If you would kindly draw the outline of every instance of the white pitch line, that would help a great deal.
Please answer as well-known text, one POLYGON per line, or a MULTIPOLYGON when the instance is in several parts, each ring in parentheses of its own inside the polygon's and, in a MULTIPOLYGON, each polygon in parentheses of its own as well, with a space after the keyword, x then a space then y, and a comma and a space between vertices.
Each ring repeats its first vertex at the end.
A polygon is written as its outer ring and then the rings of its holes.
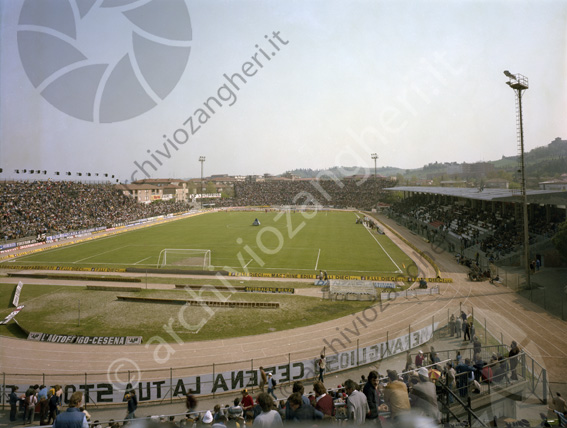
POLYGON ((367 226, 366 229, 371 236, 378 244, 384 252, 396 267, 399 270, 395 273, 402 273, 402 271, 401 269, 389 254, 384 248, 381 244, 372 233, 370 229, 367 226))
POLYGON ((321 249, 319 249, 316 262, 314 269, 316 271, 318 267, 318 265, 321 249))
POLYGON ((152 257, 150 256, 148 257, 147 257, 143 259, 138 261, 139 262, 134 263, 134 265, 136 265, 152 257))
POLYGON ((247 264, 242 267, 245 268, 254 260, 252 258, 247 264))

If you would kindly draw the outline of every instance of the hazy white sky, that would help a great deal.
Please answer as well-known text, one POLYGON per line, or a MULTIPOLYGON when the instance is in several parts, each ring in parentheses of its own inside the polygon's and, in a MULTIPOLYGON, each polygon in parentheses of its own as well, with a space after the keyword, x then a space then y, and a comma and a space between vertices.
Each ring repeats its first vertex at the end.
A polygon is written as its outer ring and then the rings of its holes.
POLYGON ((505 69, 528 76, 530 86, 523 99, 526 150, 547 144, 556 137, 567 138, 567 1, 441 1, 231 0, 49 0, 51 6, 38 10, 38 0, 0 0, 0 166, 4 170, 0 178, 14 178, 14 169, 37 169, 55 171, 113 173, 122 181, 147 177, 194 177, 200 175, 199 156, 206 156, 205 174, 279 174, 289 169, 358 165, 374 167, 370 154, 379 153, 378 166, 419 167, 430 162, 490 160, 517 153, 514 92, 506 84, 505 69), (28 76, 45 63, 59 64, 58 50, 64 43, 84 55, 76 64, 110 64, 105 75, 128 52, 133 59, 135 75, 154 100, 155 107, 143 110, 146 98, 129 96, 132 82, 120 81, 108 90, 110 107, 121 104, 126 111, 145 110, 132 118, 103 124, 108 107, 101 85, 95 95, 81 77, 47 85, 63 73, 59 69, 40 84, 28 76), (54 106, 47 93, 66 105, 103 101, 92 119, 82 120, 54 106), (175 59, 144 62, 138 51, 131 51, 133 38, 153 41, 157 59, 169 47, 175 59), (61 41, 57 44, 34 51, 42 36, 61 41), (48 50, 51 60, 35 60, 48 50), (222 106, 210 100, 208 109, 203 104, 213 95, 222 106), (184 66, 183 57, 189 46, 191 52, 184 66), (70 35, 68 28, 76 29, 76 37, 70 35))

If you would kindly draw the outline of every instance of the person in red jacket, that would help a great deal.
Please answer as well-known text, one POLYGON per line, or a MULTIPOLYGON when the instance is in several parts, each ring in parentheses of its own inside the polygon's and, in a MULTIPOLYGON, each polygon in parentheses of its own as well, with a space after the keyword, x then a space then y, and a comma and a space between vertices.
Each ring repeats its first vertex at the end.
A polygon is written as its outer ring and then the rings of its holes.
POLYGON ((335 409, 333 400, 331 396, 327 394, 327 390, 323 383, 318 381, 313 384, 313 390, 315 393, 315 403, 313 404, 316 410, 318 410, 327 416, 332 417, 335 415, 335 409))
POLYGON ((422 349, 421 351, 420 349, 417 355, 416 354, 415 362, 416 368, 422 367, 423 366, 424 356, 422 349))
POLYGON ((242 398, 240 402, 240 406, 241 406, 246 416, 251 411, 253 416, 254 402, 254 401, 251 395, 249 394, 247 389, 244 389, 240 392, 242 392, 242 398))

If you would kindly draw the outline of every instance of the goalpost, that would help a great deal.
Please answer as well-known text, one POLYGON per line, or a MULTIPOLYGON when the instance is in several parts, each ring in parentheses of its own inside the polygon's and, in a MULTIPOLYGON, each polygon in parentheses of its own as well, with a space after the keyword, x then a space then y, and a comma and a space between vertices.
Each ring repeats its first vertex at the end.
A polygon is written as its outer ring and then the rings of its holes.
POLYGON ((211 266, 211 250, 205 249, 163 249, 159 254, 157 267, 160 268, 169 266, 182 267, 201 267, 205 270, 211 266))

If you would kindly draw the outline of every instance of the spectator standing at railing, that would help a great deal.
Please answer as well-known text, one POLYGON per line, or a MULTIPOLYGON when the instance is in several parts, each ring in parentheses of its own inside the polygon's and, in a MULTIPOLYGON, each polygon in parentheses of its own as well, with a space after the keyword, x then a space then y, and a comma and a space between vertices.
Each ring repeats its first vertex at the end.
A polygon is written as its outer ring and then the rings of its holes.
POLYGON ((405 383, 399 380, 399 376, 395 370, 388 370, 387 373, 389 381, 384 390, 384 398, 385 402, 389 408, 391 416, 394 421, 400 416, 411 409, 409 399, 407 387, 405 383))
POLYGON ((37 390, 34 390, 34 392, 28 396, 26 396, 26 413, 24 416, 24 423, 28 423, 31 424, 34 422, 35 412, 36 406, 38 402, 37 394, 38 394, 37 390))
POLYGON ((464 334, 463 341, 471 341, 471 328, 472 322, 470 322, 464 321, 463 330, 464 330, 464 334))
POLYGON ((517 368, 518 361, 518 357, 517 357, 520 352, 520 349, 516 342, 517 341, 512 341, 511 346, 511 348, 508 355, 510 367, 511 375, 511 380, 518 380, 516 366, 517 368))
POLYGON ((474 325, 474 321, 472 318, 469 322, 469 335, 470 335, 469 339, 472 344, 474 339, 476 330, 474 325))
POLYGON ((553 402, 554 408, 557 411, 561 413, 565 413, 567 411, 567 407, 565 399, 563 398, 559 392, 556 392, 556 397, 553 398, 553 402))
POLYGON ((366 416, 366 420, 377 421, 377 424, 381 426, 380 421, 378 417, 379 415, 378 411, 379 401, 378 386, 379 376, 378 372, 373 370, 369 373, 367 381, 363 388, 363 392, 366 397, 368 403, 369 411, 366 416))
POLYGON ((49 408, 47 396, 48 392, 47 386, 41 385, 38 395, 38 399, 40 406, 40 425, 44 425, 47 423, 47 419, 49 414, 49 408))
POLYGON ((423 366, 423 362, 425 358, 424 354, 422 350, 419 350, 418 353, 415 358, 415 364, 416 368, 423 366))
POLYGON ((462 360, 456 367, 456 381, 458 390, 461 397, 466 397, 468 394, 468 387, 470 375, 474 373, 474 368, 472 367, 469 359, 465 359, 464 362, 462 360))
POLYGON ((260 379, 259 386, 261 392, 264 392, 266 383, 267 383, 267 376, 265 371, 263 367, 261 366, 260 365, 259 370, 260 379))
POLYGON ((53 425, 53 428, 87 428, 89 427, 86 416, 80 409, 83 399, 83 394, 81 391, 77 391, 72 394, 69 403, 69 407, 66 412, 63 412, 58 415, 53 425))
MULTIPOLYGON (((446 363, 445 376, 445 382, 447 387, 450 391, 454 391, 455 389, 456 382, 455 375, 456 377, 456 372, 451 361, 450 361, 446 363)), ((454 399, 452 395, 453 394, 448 393, 449 399, 449 403, 453 403, 454 399)))
POLYGON ((253 423, 253 427, 264 428, 282 427, 283 425, 281 417, 278 411, 274 410, 274 403, 271 396, 267 393, 262 392, 258 395, 257 400, 262 410, 262 412, 255 418, 253 423))
POLYGON ((411 356, 410 351, 406 351, 406 364, 404 370, 404 371, 408 371, 413 365, 413 361, 411 356))
POLYGON ((486 363, 482 358, 480 351, 479 353, 474 353, 474 360, 473 367, 475 370, 475 378, 479 383, 482 379, 482 376, 483 370, 486 365, 486 363))
POLYGON ((323 383, 318 381, 313 384, 313 390, 315 393, 315 408, 320 411, 325 415, 329 417, 335 416, 335 409, 333 400, 331 396, 327 392, 326 388, 323 383))
POLYGON ((357 387, 356 383, 353 380, 347 379, 344 384, 346 392, 348 396, 347 401, 348 420, 357 425, 363 425, 366 420, 366 415, 368 414, 369 410, 368 402, 366 396, 361 392, 356 389, 357 387))
POLYGON ((303 399, 303 397, 300 392, 295 392, 289 397, 288 401, 291 413, 291 417, 289 418, 286 417, 286 422, 292 423, 295 422, 310 424, 308 421, 313 421, 317 419, 323 419, 324 415, 323 413, 315 409, 309 402, 306 404, 303 399))
POLYGON ((455 327, 456 337, 459 338, 462 336, 462 324, 463 322, 461 317, 460 316, 456 318, 455 323, 455 327))
MULTIPOLYGON (((302 402, 305 404, 311 404, 309 399, 308 397, 304 395, 304 387, 302 382, 301 381, 297 381, 293 383, 292 390, 292 394, 298 393, 300 394, 302 398, 302 402)), ((289 399, 288 399, 285 406, 285 416, 286 420, 290 420, 294 418, 294 413, 291 408, 289 399)))
POLYGON ((440 418, 440 413, 438 407, 436 389, 434 383, 429 380, 429 375, 428 371, 424 366, 418 370, 419 382, 413 386, 410 395, 410 399, 412 404, 412 408, 420 413, 433 419, 434 421, 439 422, 440 418))
POLYGON ((12 422, 16 421, 17 411, 17 407, 19 400, 19 398, 17 394, 18 388, 16 385, 11 388, 11 392, 9 396, 10 412, 10 421, 12 422))
POLYGON ((125 419, 136 419, 135 412, 137 408, 138 401, 134 389, 131 389, 130 392, 125 395, 125 399, 127 402, 127 414, 125 419))
POLYGON ((51 396, 48 403, 49 409, 49 415, 47 423, 48 425, 54 422, 56 418, 60 411, 62 396, 63 391, 61 385, 56 385, 50 390, 51 396))
POLYGON ((476 336, 474 336, 473 341, 473 346, 474 352, 473 350, 473 355, 480 354, 482 349, 482 345, 479 338, 476 336))

